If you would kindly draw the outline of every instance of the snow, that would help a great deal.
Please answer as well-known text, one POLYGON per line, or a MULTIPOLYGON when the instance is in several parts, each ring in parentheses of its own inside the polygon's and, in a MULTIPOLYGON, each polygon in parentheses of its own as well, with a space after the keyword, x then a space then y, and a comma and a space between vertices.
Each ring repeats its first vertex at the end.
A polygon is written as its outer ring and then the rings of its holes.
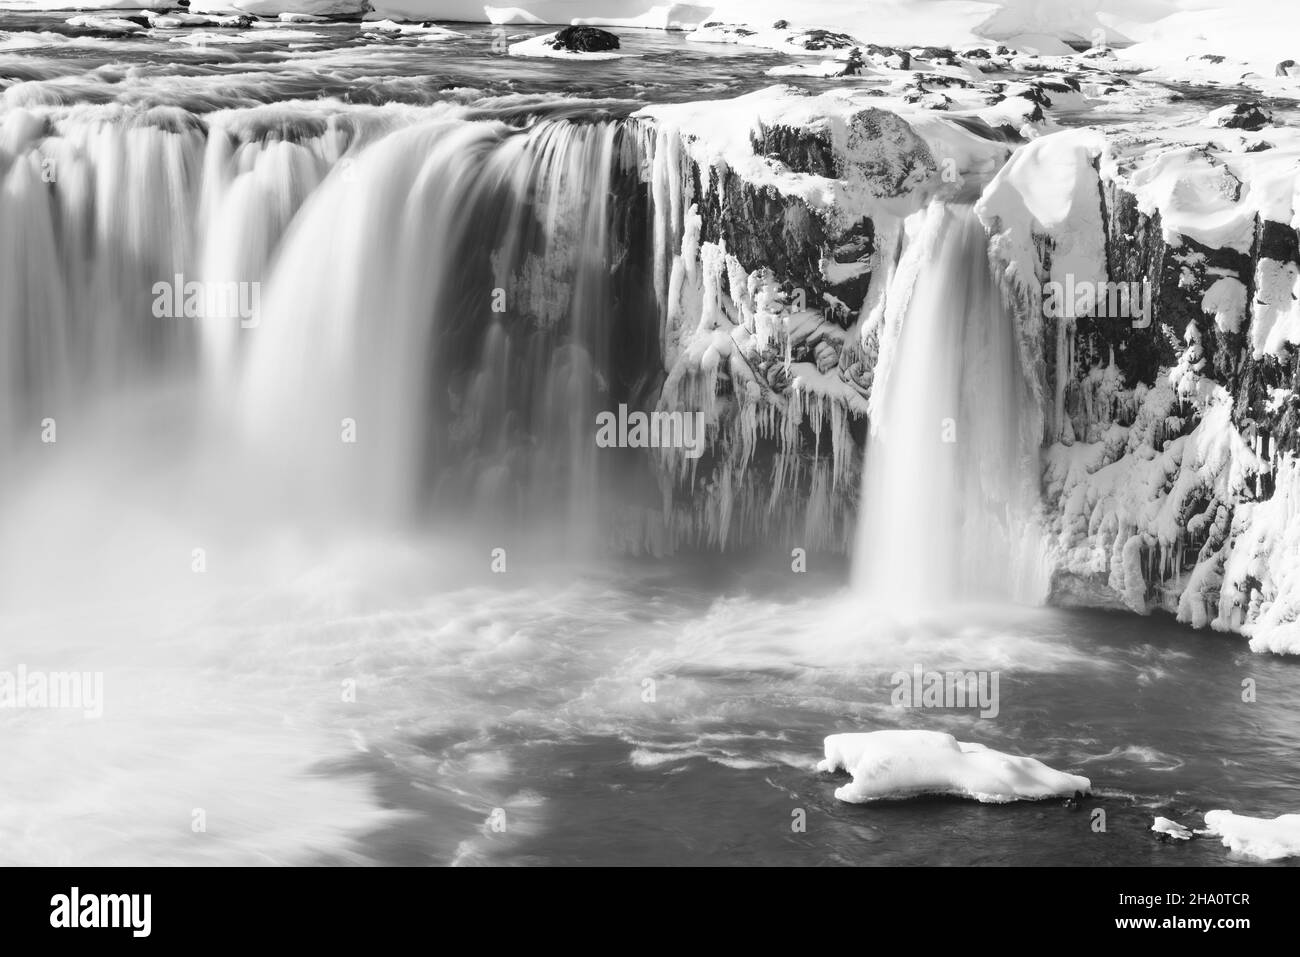
MULTIPOLYGON (((1249 483, 1262 464, 1231 421, 1232 399, 1222 388, 1198 378, 1190 399, 1199 407, 1200 423, 1187 435, 1178 435, 1183 420, 1176 415, 1180 397, 1167 377, 1151 389, 1142 387, 1130 396, 1117 393, 1093 414, 1105 421, 1118 404, 1134 403, 1132 425, 1095 423, 1095 440, 1070 446, 1055 444, 1045 453, 1044 499, 1059 512, 1058 566, 1080 576, 1108 574, 1108 585, 1133 612, 1148 613, 1148 582, 1154 578, 1175 586, 1177 617, 1185 623, 1228 630, 1242 623, 1229 617, 1241 601, 1246 572, 1232 565, 1233 547, 1227 539, 1228 505, 1248 497, 1249 483), (1184 527, 1207 540, 1193 572, 1186 579, 1177 579, 1185 546, 1184 527)), ((1248 507, 1234 512, 1234 523, 1250 513, 1248 507)), ((1244 544, 1235 554, 1246 555, 1244 544)))
POLYGON ((1247 70, 1271 76, 1277 63, 1285 59, 1299 59, 1294 42, 1300 34, 1300 9, 1293 4, 1280 4, 1272 0, 1234 0, 1230 3, 1211 0, 1185 0, 1173 3, 1136 5, 1118 0, 1107 0, 1102 18, 1114 28, 1130 37, 1136 43, 1120 52, 1121 56, 1153 64, 1175 66, 1185 65, 1189 59, 1205 54, 1229 56, 1240 60, 1231 70, 1238 76, 1247 70))
MULTIPOLYGON (((1251 73, 1263 87, 1278 83, 1296 88, 1287 78, 1273 79, 1278 62, 1298 58, 1293 39, 1300 33, 1300 8, 1270 0, 1163 0, 1136 4, 1128 0, 805 0, 722 0, 718 2, 672 3, 661 0, 528 0, 512 5, 493 5, 474 0, 372 0, 374 14, 394 20, 548 24, 582 23, 607 26, 694 30, 706 23, 741 25, 756 31, 771 30, 777 20, 787 20, 793 30, 828 29, 885 45, 925 44, 955 46, 1000 42, 1020 50, 1046 55, 1067 54, 1073 46, 1117 46, 1120 57, 1143 66, 1154 66, 1170 77, 1211 78, 1227 83, 1251 73), (1205 55, 1225 58, 1220 64, 1195 58, 1205 55)), ((242 12, 268 16, 289 13, 328 16, 358 15, 364 11, 362 0, 193 0, 191 12, 242 12)), ((2 0, 0 7, 19 9, 137 9, 140 0, 2 0)))
POLYGON ((732 99, 651 106, 638 111, 633 117, 651 120, 666 139, 679 141, 695 165, 728 169, 756 188, 767 188, 800 201, 846 226, 876 211, 902 216, 921 207, 943 185, 936 157, 951 159, 958 173, 991 172, 1009 155, 1008 146, 983 138, 929 110, 913 108, 899 100, 859 89, 837 89, 813 97, 794 87, 777 85, 732 99), (846 170, 842 179, 794 171, 778 161, 755 154, 752 137, 760 128, 777 126, 814 130, 826 136, 846 170))
POLYGON ((1215 324, 1219 331, 1225 333, 1236 333, 1240 331, 1246 308, 1247 290, 1240 280, 1232 276, 1225 276, 1218 279, 1207 288, 1202 298, 1202 309, 1206 314, 1214 317, 1215 324))
POLYGON ((906 798, 926 794, 943 794, 970 798, 985 803, 1005 803, 1017 800, 1035 800, 1091 791, 1089 778, 1055 770, 1033 758, 1006 754, 975 743, 958 742, 952 735, 940 732, 912 730, 887 730, 863 733, 832 734, 824 740, 825 758, 817 767, 824 772, 847 770, 853 777, 852 782, 836 789, 835 798, 852 804, 877 800, 906 798))
POLYGON ((1259 589, 1254 600, 1244 604, 1244 589, 1239 588, 1228 596, 1236 603, 1233 609, 1241 618, 1241 630, 1250 640, 1250 650, 1260 653, 1300 654, 1300 464, 1289 453, 1276 463, 1274 494, 1269 500, 1251 505, 1233 526, 1241 545, 1226 571, 1239 578, 1249 575, 1259 581, 1259 589))
POLYGON ((443 39, 462 38, 465 34, 434 25, 426 25, 419 23, 400 23, 391 19, 383 19, 365 22, 365 30, 386 33, 395 33, 405 35, 417 35, 430 39, 443 39))
POLYGON ((1300 343, 1300 271, 1293 262, 1280 262, 1263 256, 1258 262, 1255 278, 1255 295, 1252 307, 1251 341, 1256 359, 1264 354, 1277 355, 1290 343, 1300 343))
POLYGON ((777 77, 793 76, 830 77, 838 77, 843 75, 845 71, 845 65, 844 61, 828 60, 823 60, 816 64, 796 63, 771 68, 766 71, 766 75, 777 77))
MULTIPOLYGON (((1016 151, 985 190, 975 210, 990 232, 990 257, 997 265, 1020 322, 1020 347, 1024 368, 1035 371, 1037 400, 1045 406, 1046 378, 1040 356, 1043 333, 1042 282, 1105 282, 1107 273, 1098 172, 1095 163, 1106 145, 1102 133, 1086 128, 1053 133, 1035 140, 1016 151), (1046 242, 1052 249, 1050 273, 1040 278, 1040 250, 1046 242)), ((1052 438, 1059 437, 1064 424, 1065 378, 1058 376, 1051 408, 1052 438)), ((1073 323, 1063 318, 1056 319, 1057 368, 1065 368, 1073 323)))
POLYGON ((1134 194, 1142 213, 1160 213, 1164 238, 1171 245, 1181 245, 1184 235, 1210 247, 1226 247, 1248 254, 1253 244, 1256 219, 1266 219, 1295 228, 1300 227, 1300 179, 1296 176, 1300 160, 1300 130, 1290 127, 1266 127, 1257 132, 1222 129, 1203 122, 1116 136, 1108 140, 1101 174, 1134 194))
POLYGON ((1180 244, 1183 236, 1188 236, 1207 246, 1232 248, 1247 253, 1254 238, 1254 210, 1250 204, 1240 202, 1241 182, 1226 165, 1197 145, 1172 149, 1161 153, 1135 171, 1129 179, 1138 201, 1138 209, 1145 214, 1160 213, 1165 240, 1172 245, 1180 244))
POLYGON ((65 21, 69 26, 96 29, 103 31, 117 32, 126 34, 143 32, 144 28, 139 24, 128 20, 111 17, 103 17, 91 15, 82 15, 69 18, 65 21))
POLYGON ((840 59, 846 59, 851 49, 864 44, 855 37, 843 38, 846 34, 831 39, 810 37, 807 30, 797 28, 768 26, 762 27, 729 23, 710 23, 700 27, 689 34, 687 39, 695 42, 733 44, 801 56, 826 55, 831 54, 840 59))
POLYGON ((994 233, 995 250, 1006 262, 1009 276, 1027 282, 1035 275, 1032 264, 1036 257, 1032 245, 1034 236, 1049 239, 1055 248, 1050 279, 1062 282, 1068 274, 1077 280, 1101 281, 1106 278, 1104 242, 1096 160, 1104 148, 1104 139, 1098 131, 1085 128, 1046 135, 1016 151, 983 194, 976 209, 982 220, 994 233))
POLYGON ((1226 810, 1212 810, 1205 813, 1207 831, 1222 839, 1224 846, 1236 853, 1260 860, 1269 861, 1300 856, 1300 814, 1285 814, 1273 819, 1245 816, 1226 810))

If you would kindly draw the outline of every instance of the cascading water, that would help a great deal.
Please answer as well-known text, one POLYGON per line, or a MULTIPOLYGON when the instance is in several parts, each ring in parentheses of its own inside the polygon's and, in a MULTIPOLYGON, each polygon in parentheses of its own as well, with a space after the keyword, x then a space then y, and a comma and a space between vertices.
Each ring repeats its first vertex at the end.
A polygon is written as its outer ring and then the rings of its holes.
POLYGON ((357 111, 325 118, 279 107, 223 113, 201 120, 180 110, 7 116, 2 139, 4 276, 0 301, 0 439, 17 459, 31 459, 45 418, 62 423, 66 437, 96 435, 122 449, 165 446, 172 461, 190 457, 198 474, 220 461, 221 482, 200 482, 204 508, 221 485, 244 513, 256 502, 267 515, 348 514, 404 522, 433 511, 495 526, 553 522, 575 538, 589 539, 614 457, 599 461, 593 438, 596 411, 650 399, 644 374, 657 350, 649 278, 638 296, 636 168, 632 138, 618 121, 531 120, 524 129, 450 105, 422 111, 357 111), (174 315, 193 281, 207 300, 197 314, 174 315), (201 433, 203 448, 179 436, 201 433), (159 418, 173 437, 160 443, 159 418))
POLYGON ((1021 426, 1021 411, 1027 401, 1014 324, 990 270, 984 229, 970 205, 936 203, 913 217, 909 241, 889 291, 889 305, 880 334, 880 356, 873 390, 854 566, 855 586, 878 600, 919 608, 965 597, 1006 598, 1015 596, 1014 566, 1034 480, 1033 440, 1021 426))

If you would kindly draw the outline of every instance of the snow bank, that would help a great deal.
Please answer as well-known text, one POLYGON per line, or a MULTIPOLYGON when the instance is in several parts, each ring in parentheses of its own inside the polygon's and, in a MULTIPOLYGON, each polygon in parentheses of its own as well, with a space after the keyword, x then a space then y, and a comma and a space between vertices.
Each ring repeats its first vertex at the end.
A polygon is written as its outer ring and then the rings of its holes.
MULTIPOLYGON (((1086 128, 1053 133, 1035 140, 1016 151, 985 190, 975 210, 990 232, 990 260, 997 265, 1008 302, 1013 306, 1018 322, 1022 367, 1031 373, 1039 413, 1049 412, 1051 438, 1058 437, 1064 421, 1065 377, 1057 376, 1055 395, 1048 406, 1046 371, 1041 355, 1044 332, 1043 283, 1105 282, 1107 271, 1097 160, 1106 143, 1101 132, 1086 128), (1045 275, 1040 268, 1044 246, 1051 249, 1050 268, 1045 275)), ((1062 317, 1055 322, 1056 368, 1064 368, 1074 325, 1062 317)))
POLYGON ((905 730, 890 730, 865 733, 834 734, 825 738, 825 758, 817 767, 824 772, 847 770, 854 781, 835 790, 835 798, 850 803, 863 803, 875 800, 904 798, 927 794, 944 794, 970 798, 985 803, 1005 803, 1017 800, 1034 800, 1091 791, 1091 783, 1087 777, 1056 771, 1033 758, 1006 754, 978 744, 958 742, 952 735, 940 732, 905 730))
POLYGON ((1300 856, 1300 814, 1288 814, 1272 819, 1244 816, 1225 810, 1212 810, 1205 813, 1206 830, 1222 839, 1224 846, 1236 853, 1266 861, 1300 856))
POLYGON ((730 170, 756 188, 768 188, 848 224, 879 210, 903 216, 920 208, 935 191, 953 179, 944 180, 937 159, 950 160, 955 173, 990 172, 1005 160, 1010 147, 984 138, 929 111, 868 90, 839 89, 811 97, 796 88, 777 85, 729 100, 693 102, 645 107, 633 116, 652 120, 665 136, 680 141, 698 167, 730 170), (833 177, 795 170, 754 150, 754 136, 763 129, 776 127, 810 131, 822 137, 840 162, 845 175, 833 177))
POLYGON ((1051 280, 1062 281, 1070 273, 1077 279, 1098 280, 1106 278, 1104 238, 1096 161, 1105 146, 1104 136, 1095 129, 1085 128, 1046 135, 1017 150, 989 185, 976 207, 981 219, 993 234, 994 252, 1005 262, 1008 277, 1018 282, 1033 282, 1037 257, 1035 240, 1049 240, 1058 253, 1052 257, 1051 280))
POLYGON ((1300 59, 1300 6, 1267 0, 1176 0, 1163 4, 1136 5, 1126 0, 1105 0, 1099 17, 1110 27, 1136 42, 1119 53, 1122 57, 1148 64, 1173 68, 1173 75, 1197 75, 1205 79, 1207 69, 1223 66, 1212 78, 1222 82, 1231 82, 1249 71, 1272 77, 1276 64, 1285 59, 1300 59), (1229 58, 1222 65, 1202 58, 1207 56, 1229 58))

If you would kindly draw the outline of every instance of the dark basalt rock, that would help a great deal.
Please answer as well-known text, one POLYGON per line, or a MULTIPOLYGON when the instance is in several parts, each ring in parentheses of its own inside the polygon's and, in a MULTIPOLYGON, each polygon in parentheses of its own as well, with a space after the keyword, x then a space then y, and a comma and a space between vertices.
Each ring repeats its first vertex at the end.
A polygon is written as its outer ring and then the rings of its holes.
POLYGON ((959 88, 964 89, 969 88, 970 82, 960 77, 950 76, 939 74, 934 74, 926 73, 918 83, 918 88, 922 82, 931 87, 959 88))
POLYGON ((873 43, 867 43, 864 48, 867 54, 878 59, 882 62, 894 57, 898 59, 897 69, 904 70, 910 69, 912 57, 908 51, 896 49, 891 47, 878 45, 873 43))
POLYGON ((1059 81, 1047 80, 1039 80, 1035 82, 1035 85, 1044 90, 1054 92, 1063 93, 1072 91, 1076 92, 1080 92, 1080 80, 1075 76, 1070 75, 1062 77, 1059 81))
POLYGON ((920 48, 913 48, 909 51, 913 57, 944 65, 953 66, 958 65, 957 57, 950 49, 934 47, 924 47, 920 48))
POLYGON ((1292 75, 1291 71, 1297 69, 1297 65, 1295 59, 1288 59, 1278 63, 1275 68, 1275 76, 1283 77, 1292 75))
MULTIPOLYGON (((806 291, 809 301, 819 301, 824 291, 856 306, 865 294, 869 271, 835 285, 822 278, 820 264, 823 257, 845 264, 870 261, 875 250, 873 224, 866 218, 838 235, 801 202, 768 189, 755 187, 726 169, 695 169, 694 202, 698 203, 703 221, 702 240, 721 241, 747 271, 768 266, 776 276, 806 291)), ((803 172, 831 177, 838 175, 830 142, 806 131, 780 127, 762 129, 756 139, 761 153, 803 172)))
POLYGON ((1256 131, 1272 122, 1272 114, 1258 104, 1253 102, 1234 104, 1227 116, 1221 116, 1217 118, 1217 124, 1222 127, 1233 129, 1241 129, 1249 131, 1256 131))
POLYGON ((797 39, 798 44, 807 50, 841 49, 857 46, 859 41, 846 34, 819 29, 814 29, 807 32, 797 39))
MULTIPOLYGON (((814 300, 827 292, 855 308, 864 298, 870 278, 870 268, 838 283, 830 283, 821 275, 820 262, 823 257, 841 264, 870 263, 875 252, 874 226, 868 218, 845 230, 832 230, 800 201, 755 188, 725 170, 719 183, 716 170, 709 174, 710 183, 699 182, 698 170, 696 196, 704 223, 703 240, 725 239, 727 248, 748 271, 767 265, 775 274, 808 291, 814 300)), ((829 131, 776 125, 759 127, 750 137, 753 151, 798 172, 830 178, 863 181, 878 197, 897 197, 937 170, 935 160, 922 140, 898 117, 885 111, 866 109, 849 118, 847 150, 838 154, 829 131), (880 151, 864 150, 864 144, 889 145, 880 151)))
MULTIPOLYGON (((1144 327, 1113 319, 1079 318, 1075 327, 1076 376, 1086 375, 1089 368, 1114 359, 1129 386, 1154 383, 1161 369, 1175 365, 1187 347, 1183 337, 1190 323, 1196 323, 1202 362, 1199 371, 1224 387, 1233 399, 1232 422, 1245 438, 1263 437, 1265 454, 1300 451, 1300 394, 1280 404, 1272 402, 1272 389, 1300 390, 1300 357, 1294 349, 1255 358, 1250 343, 1251 306, 1256 297, 1255 276, 1263 260, 1300 267, 1300 233, 1286 224, 1265 220, 1257 222, 1255 240, 1249 252, 1206 246, 1184 235, 1176 248, 1165 244, 1160 214, 1141 214, 1134 196, 1112 182, 1102 186, 1102 206, 1106 229, 1107 273, 1114 282, 1149 282, 1153 309, 1150 324, 1144 327), (1226 276, 1236 278, 1245 289, 1246 301, 1240 332, 1222 331, 1202 307, 1202 297, 1211 284, 1226 276)), ((1050 383, 1057 375, 1051 343, 1044 341, 1050 383)), ((1256 494, 1272 495, 1271 475, 1261 475, 1256 494)), ((1067 413, 1071 408, 1075 385, 1067 383, 1067 413)))
POLYGON ((751 147, 756 155, 766 156, 787 165, 792 171, 834 178, 838 176, 838 163, 833 146, 828 137, 807 129, 778 125, 768 126, 761 123, 751 135, 751 147))
POLYGON ((602 52, 620 49, 620 40, 614 33, 588 26, 576 25, 567 27, 557 32, 551 45, 553 49, 575 52, 602 52))

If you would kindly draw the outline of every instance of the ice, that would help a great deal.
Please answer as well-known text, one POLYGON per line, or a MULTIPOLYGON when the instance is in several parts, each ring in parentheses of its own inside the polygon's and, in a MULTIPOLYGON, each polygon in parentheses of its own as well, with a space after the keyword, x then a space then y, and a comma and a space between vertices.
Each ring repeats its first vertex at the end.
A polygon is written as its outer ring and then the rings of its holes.
POLYGON ((1159 834, 1165 835, 1169 838, 1180 840, 1191 840, 1192 832, 1184 826, 1165 817, 1157 816, 1150 830, 1159 834))
POLYGON ((1222 839, 1224 846, 1236 853, 1261 860, 1276 860, 1300 856, 1300 814, 1285 814, 1272 819, 1242 815, 1226 810, 1212 810, 1205 813, 1206 830, 1222 839))
POLYGON ((817 767, 824 772, 847 770, 854 780, 836 789, 835 798, 850 803, 864 803, 875 800, 906 798, 926 794, 940 794, 971 798, 983 803, 1006 803, 1018 800, 1036 800, 1092 790, 1089 778, 1057 771, 1033 758, 1002 753, 979 744, 958 742, 950 733, 915 730, 886 730, 863 733, 832 734, 825 739, 825 758, 817 767))

